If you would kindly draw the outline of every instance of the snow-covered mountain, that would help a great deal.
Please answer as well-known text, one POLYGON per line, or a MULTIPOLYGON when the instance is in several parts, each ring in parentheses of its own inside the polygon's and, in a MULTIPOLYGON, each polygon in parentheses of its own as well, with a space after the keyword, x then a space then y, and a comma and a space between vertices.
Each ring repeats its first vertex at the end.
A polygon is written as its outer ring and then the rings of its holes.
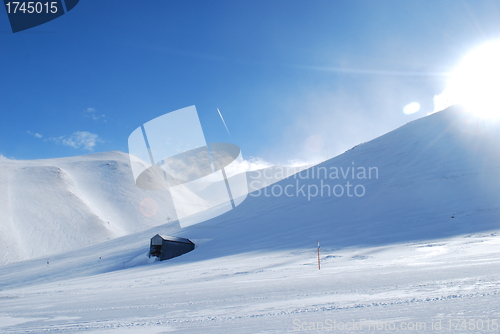
POLYGON ((3 190, 0 194, 0 264, 50 255, 98 243, 166 223, 165 219, 173 212, 170 197, 166 192, 145 191, 136 187, 130 169, 128 154, 116 151, 112 152, 92 154, 80 157, 44 160, 24 161, 0 159, 0 186, 3 190), (141 213, 141 201, 150 198, 163 205, 158 205, 158 215, 149 215, 144 205, 141 213))
MULTIPOLYGON (((176 220, 176 214, 169 192, 164 190, 144 190, 136 186, 131 172, 129 155, 124 152, 115 151, 68 158, 26 161, 0 159, 0 186, 3 190, 0 194, 0 265, 18 261, 47 256, 80 248, 151 228, 176 220)), ((277 178, 277 174, 266 171, 250 173, 254 182, 250 185, 254 190, 275 182, 303 168, 285 168, 286 173, 277 178)))
MULTIPOLYGON (((119 153, 104 163, 98 155, 87 156, 89 168, 62 159, 44 166, 34 161, 31 173, 26 172, 29 162, 2 161, 9 173, 9 197, 0 201, 8 208, 22 208, 19 187, 26 186, 28 194, 38 190, 29 185, 43 177, 42 188, 60 187, 41 204, 30 204, 28 212, 50 212, 64 209, 69 219, 80 214, 91 231, 84 239, 90 246, 51 256, 49 265, 44 258, 9 264, 0 268, 0 319, 9 333, 51 330, 56 333, 84 332, 143 333, 175 331, 217 333, 222 329, 250 333, 272 331, 280 333, 313 330, 311 323, 326 326, 326 318, 344 322, 365 319, 383 322, 427 321, 428 326, 439 319, 445 327, 447 319, 488 317, 490 326, 500 307, 496 297, 500 290, 500 237, 496 234, 500 229, 500 125, 490 121, 482 121, 454 107, 412 122, 372 141, 359 145, 339 156, 254 192, 238 207, 209 221, 182 229, 175 221, 166 224, 144 218, 137 207, 142 198, 133 185, 118 180, 126 179, 126 155, 119 153), (186 237, 198 244, 194 251, 169 261, 155 262, 147 258, 149 238, 157 233, 186 237), (316 268, 316 240, 321 242, 321 271, 316 268), (102 163, 115 167, 123 172, 102 172, 102 163), (128 213, 112 212, 111 207, 130 207, 128 213), (137 223, 145 231, 131 234, 137 223), (105 206, 98 204, 101 200, 111 204, 105 206), (101 242, 120 235, 125 236, 101 242)), ((76 226, 59 227, 55 224, 45 232, 33 233, 33 237, 50 238, 50 246, 39 242, 40 247, 51 250, 75 233, 76 226)), ((2 231, 10 239, 19 233, 11 212, 2 231)), ((266 179, 262 171, 249 177, 249 181, 266 179)), ((32 224, 28 218, 22 218, 23 230, 32 224)), ((453 332, 453 328, 446 327, 442 332, 453 332)))
MULTIPOLYGON (((323 244, 331 247, 370 246, 401 242, 424 240, 488 231, 500 227, 500 153, 498 146, 500 139, 500 125, 478 120, 456 107, 412 122, 372 141, 359 145, 343 154, 252 194, 244 204, 221 217, 206 223, 205 226, 225 226, 229 233, 216 232, 213 236, 219 241, 206 249, 205 254, 212 251, 218 256, 251 251, 257 249, 293 249, 310 247, 312 241, 324 239, 323 244)), ((184 236, 200 238, 208 233, 185 229, 180 233, 184 236)))

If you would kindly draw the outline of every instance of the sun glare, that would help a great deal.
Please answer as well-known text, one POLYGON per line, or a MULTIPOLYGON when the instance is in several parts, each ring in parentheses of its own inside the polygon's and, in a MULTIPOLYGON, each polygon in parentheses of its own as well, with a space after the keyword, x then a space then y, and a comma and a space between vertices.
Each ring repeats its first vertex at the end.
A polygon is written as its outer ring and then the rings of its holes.
POLYGON ((449 80, 445 92, 438 97, 447 100, 448 104, 460 104, 468 111, 481 118, 500 118, 500 40, 498 41, 490 42, 475 49, 466 55, 452 74, 449 80))

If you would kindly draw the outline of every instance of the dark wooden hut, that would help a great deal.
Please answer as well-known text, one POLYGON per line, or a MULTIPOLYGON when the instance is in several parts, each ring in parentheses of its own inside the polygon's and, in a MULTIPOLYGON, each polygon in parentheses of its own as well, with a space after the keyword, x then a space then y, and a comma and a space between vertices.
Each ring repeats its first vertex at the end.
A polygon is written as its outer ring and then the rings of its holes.
POLYGON ((153 256, 158 257, 159 261, 170 259, 181 255, 191 251, 195 248, 195 244, 188 239, 177 237, 161 235, 158 234, 151 238, 150 247, 149 257, 153 256))

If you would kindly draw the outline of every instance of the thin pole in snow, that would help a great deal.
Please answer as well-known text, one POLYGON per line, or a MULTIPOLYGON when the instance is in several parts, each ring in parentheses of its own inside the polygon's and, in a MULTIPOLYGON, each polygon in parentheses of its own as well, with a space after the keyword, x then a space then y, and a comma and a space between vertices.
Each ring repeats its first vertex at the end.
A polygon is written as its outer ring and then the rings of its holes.
POLYGON ((320 267, 320 245, 319 241, 317 241, 317 245, 318 261, 318 270, 322 269, 320 267))

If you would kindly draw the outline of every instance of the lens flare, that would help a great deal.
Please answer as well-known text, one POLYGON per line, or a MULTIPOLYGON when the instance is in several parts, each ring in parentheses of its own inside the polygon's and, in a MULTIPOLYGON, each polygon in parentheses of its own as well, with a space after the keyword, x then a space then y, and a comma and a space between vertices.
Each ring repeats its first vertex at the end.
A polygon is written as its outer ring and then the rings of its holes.
POLYGON ((155 200, 151 198, 145 198, 140 202, 139 207, 140 210, 142 214, 146 217, 151 217, 155 216, 158 210, 158 206, 155 200))
POLYGON ((421 107, 419 103, 417 102, 414 102, 407 104, 403 109, 404 114, 409 115, 415 113, 419 111, 421 107))

